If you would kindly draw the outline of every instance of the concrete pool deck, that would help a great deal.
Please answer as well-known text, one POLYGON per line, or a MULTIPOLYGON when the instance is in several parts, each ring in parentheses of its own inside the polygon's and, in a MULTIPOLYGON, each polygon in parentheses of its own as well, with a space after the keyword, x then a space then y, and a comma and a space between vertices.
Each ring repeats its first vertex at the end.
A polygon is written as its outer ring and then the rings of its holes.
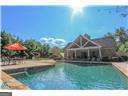
POLYGON ((31 68, 35 67, 33 68, 37 67, 50 66, 56 65, 55 64, 56 61, 52 60, 26 60, 26 62, 25 60, 23 64, 10 65, 2 66, 1 65, 1 69, 4 70, 10 70, 14 69, 27 68, 31 68))
POLYGON ((30 89, 30 88, 22 83, 11 76, 6 73, 2 71, 1 72, 1 79, 4 84, 8 87, 10 88, 8 89, 13 89, 22 90, 26 90, 30 89))
POLYGON ((128 62, 112 62, 112 65, 116 67, 117 68, 128 77, 128 62))

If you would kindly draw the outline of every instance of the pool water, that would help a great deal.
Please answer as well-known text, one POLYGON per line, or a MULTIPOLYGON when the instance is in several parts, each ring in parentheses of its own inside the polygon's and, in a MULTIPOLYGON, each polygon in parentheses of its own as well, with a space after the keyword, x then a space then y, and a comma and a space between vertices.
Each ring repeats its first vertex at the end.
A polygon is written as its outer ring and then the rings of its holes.
POLYGON ((111 65, 107 65, 89 66, 79 66, 75 64, 63 63, 59 63, 54 66, 56 67, 53 67, 44 71, 38 72, 34 72, 34 69, 32 73, 29 73, 29 75, 23 74, 13 76, 18 80, 30 87, 32 89, 45 89, 58 90, 65 89, 63 90, 72 89, 128 89, 128 78, 121 73, 121 72, 111 65))

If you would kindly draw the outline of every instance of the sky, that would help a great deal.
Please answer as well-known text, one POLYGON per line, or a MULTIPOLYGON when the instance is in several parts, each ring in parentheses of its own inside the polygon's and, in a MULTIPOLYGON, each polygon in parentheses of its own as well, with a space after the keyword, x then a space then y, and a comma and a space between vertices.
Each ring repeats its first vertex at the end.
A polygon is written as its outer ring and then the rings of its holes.
POLYGON ((100 38, 104 36, 107 32, 113 33, 117 28, 122 27, 128 28, 128 16, 124 17, 120 15, 121 10, 125 11, 127 10, 122 9, 117 9, 116 10, 117 6, 86 6, 82 8, 82 12, 78 12, 73 15, 73 9, 69 6, 64 6, 60 5, 62 6, 2 6, 1 11, 1 26, 2 30, 5 30, 10 33, 14 35, 19 37, 24 40, 30 39, 34 39, 41 42, 42 44, 47 43, 48 43, 54 46, 64 47, 68 42, 72 42, 77 36, 85 34, 85 33, 91 36, 91 38, 100 38))

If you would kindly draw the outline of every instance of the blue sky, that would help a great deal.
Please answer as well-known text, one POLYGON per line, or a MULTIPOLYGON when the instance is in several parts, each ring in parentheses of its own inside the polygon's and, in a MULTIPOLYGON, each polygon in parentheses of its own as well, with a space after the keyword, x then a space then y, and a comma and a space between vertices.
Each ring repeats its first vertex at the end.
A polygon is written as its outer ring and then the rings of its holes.
POLYGON ((3 6, 2 9, 2 29, 6 30, 6 31, 11 33, 14 35, 19 37, 24 40, 32 38, 38 40, 38 41, 42 40, 42 42, 46 42, 46 40, 49 44, 51 40, 57 41, 52 43, 67 43, 74 40, 75 38, 81 34, 87 33, 88 34, 93 38, 98 38, 102 37, 108 32, 114 32, 116 28, 123 27, 128 28, 128 16, 124 18, 115 11, 119 11, 121 10, 116 10, 116 6, 88 6, 84 7, 83 12, 82 14, 79 13, 75 15, 73 19, 71 17, 72 13, 72 9, 68 6, 3 6))

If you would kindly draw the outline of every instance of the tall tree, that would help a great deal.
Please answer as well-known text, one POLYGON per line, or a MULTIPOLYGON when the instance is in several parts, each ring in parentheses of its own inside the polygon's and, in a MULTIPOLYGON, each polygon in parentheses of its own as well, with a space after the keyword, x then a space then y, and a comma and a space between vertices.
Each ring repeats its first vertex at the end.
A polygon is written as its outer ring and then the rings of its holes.
POLYGON ((114 40, 114 37, 112 33, 108 32, 105 36, 106 37, 108 37, 114 40))
POLYGON ((128 53, 128 40, 126 40, 126 41, 118 46, 118 50, 119 52, 128 53))
POLYGON ((18 52, 13 52, 6 50, 3 48, 5 45, 17 42, 22 42, 22 40, 17 39, 17 38, 4 30, 2 30, 1 33, 1 46, 0 44, 1 48, 1 54, 6 55, 11 55, 9 54, 13 55, 17 53, 18 52))
POLYGON ((116 38, 120 39, 119 40, 119 42, 123 43, 126 39, 128 37, 126 33, 126 30, 125 29, 121 27, 122 28, 117 29, 115 33, 116 38))
POLYGON ((49 52, 50 46, 48 44, 44 44, 43 47, 43 53, 44 57, 48 57, 49 56, 49 52))
POLYGON ((49 51, 49 45, 43 45, 39 42, 33 39, 28 39, 30 40, 26 40, 24 43, 25 47, 27 48, 27 52, 30 58, 31 57, 36 57, 37 54, 41 56, 46 56, 47 58, 49 51))

